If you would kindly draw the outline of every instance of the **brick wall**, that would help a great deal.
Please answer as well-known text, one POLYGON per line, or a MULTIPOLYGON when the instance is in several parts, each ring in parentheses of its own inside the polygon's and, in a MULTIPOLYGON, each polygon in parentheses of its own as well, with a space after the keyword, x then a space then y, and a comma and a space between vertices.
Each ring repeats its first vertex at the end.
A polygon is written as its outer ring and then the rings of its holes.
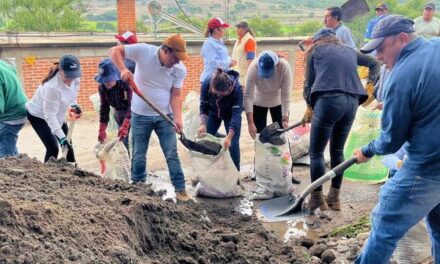
POLYGON ((118 32, 121 34, 127 31, 136 32, 136 19, 135 0, 117 0, 117 5, 118 27, 118 32))

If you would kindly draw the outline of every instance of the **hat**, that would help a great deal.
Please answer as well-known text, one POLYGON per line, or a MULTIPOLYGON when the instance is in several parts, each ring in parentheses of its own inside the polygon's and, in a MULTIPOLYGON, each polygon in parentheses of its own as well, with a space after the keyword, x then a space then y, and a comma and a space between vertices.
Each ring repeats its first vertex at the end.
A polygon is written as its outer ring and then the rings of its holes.
POLYGON ((324 37, 331 36, 336 36, 336 34, 334 30, 332 28, 324 27, 325 28, 321 28, 313 37, 313 42, 315 42, 320 39, 324 37))
POLYGON ((174 53, 179 60, 187 60, 190 58, 189 57, 186 50, 186 42, 183 38, 183 37, 178 34, 173 34, 168 37, 164 40, 162 44, 172 49, 174 53))
POLYGON ((375 10, 380 9, 387 9, 388 11, 388 5, 384 2, 377 4, 375 8, 375 10))
POLYGON ((249 26, 247 22, 245 21, 239 21, 235 26, 238 28, 249 29, 249 26))
POLYGON ((213 18, 211 18, 208 22, 208 27, 209 29, 213 29, 221 27, 225 28, 229 27, 229 24, 225 23, 221 18, 217 17, 213 18))
POLYGON ((424 9, 429 8, 434 10, 435 8, 435 7, 434 3, 428 3, 424 5, 424 9))
POLYGON ((94 80, 100 83, 104 83, 121 80, 120 79, 120 74, 118 70, 114 64, 112 63, 111 59, 108 58, 103 60, 99 63, 99 72, 94 78, 94 80))
POLYGON ((60 58, 59 65, 60 69, 64 72, 66 78, 73 79, 81 77, 81 68, 80 63, 77 57, 73 55, 65 55, 60 58))
POLYGON ((276 65, 278 64, 279 60, 278 55, 274 52, 270 50, 266 50, 261 53, 258 62, 258 76, 262 78, 270 78, 272 75, 274 71, 276 65))
POLYGON ((128 43, 129 44, 133 44, 137 43, 137 38, 136 34, 133 33, 129 31, 128 31, 123 34, 119 34, 115 35, 115 38, 122 42, 128 43))
POLYGON ((415 32, 413 27, 414 23, 411 19, 402 16, 394 15, 388 15, 388 16, 380 20, 375 26, 373 30, 371 38, 372 40, 363 46, 360 51, 363 53, 369 53, 376 49, 384 40, 387 36, 396 35, 402 32, 409 33, 415 32))

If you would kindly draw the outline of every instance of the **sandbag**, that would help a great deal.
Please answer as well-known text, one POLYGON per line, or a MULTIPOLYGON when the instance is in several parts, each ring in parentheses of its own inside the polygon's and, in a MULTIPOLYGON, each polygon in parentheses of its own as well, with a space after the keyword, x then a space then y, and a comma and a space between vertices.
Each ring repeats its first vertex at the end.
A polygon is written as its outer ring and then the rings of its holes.
POLYGON ((193 141, 197 135, 200 124, 199 115, 200 96, 196 91, 191 91, 185 98, 182 106, 183 124, 183 131, 187 138, 193 141))
POLYGON ((303 156, 309 153, 310 139, 310 124, 306 124, 304 127, 302 126, 297 127, 287 132, 287 134, 292 161, 294 161, 303 156))
POLYGON ((122 142, 117 138, 103 144, 99 143, 95 146, 94 151, 95 155, 101 163, 101 175, 105 178, 116 180, 122 180, 130 183, 131 169, 131 162, 126 148, 122 142))
MULTIPOLYGON (((240 175, 231 158, 228 150, 222 150, 217 156, 208 155, 188 150, 192 164, 195 170, 195 176, 200 180, 196 188, 196 195, 215 198, 227 198, 241 196, 244 191, 242 187, 237 184, 240 175)), ((205 134, 202 138, 197 138, 197 140, 205 140, 221 144, 221 140, 209 134, 205 134)))
MULTIPOLYGON (((282 196, 293 192, 292 177, 291 169, 292 161, 288 142, 280 146, 267 143, 261 143, 258 139, 257 135, 255 142, 255 168, 256 182, 257 186, 256 189, 250 198, 259 200, 264 199, 270 199, 278 196, 282 196)), ((284 133, 281 137, 285 137, 284 133)))
MULTIPOLYGON (((375 110, 373 112, 371 107, 359 107, 351 130, 345 145, 344 154, 345 158, 348 159, 352 157, 355 150, 367 144, 373 140, 379 137, 381 130, 381 111, 375 110)), ((344 173, 344 178, 355 181, 374 184, 386 181, 387 177, 387 168, 382 165, 381 157, 375 155, 369 162, 350 167, 344 173)))

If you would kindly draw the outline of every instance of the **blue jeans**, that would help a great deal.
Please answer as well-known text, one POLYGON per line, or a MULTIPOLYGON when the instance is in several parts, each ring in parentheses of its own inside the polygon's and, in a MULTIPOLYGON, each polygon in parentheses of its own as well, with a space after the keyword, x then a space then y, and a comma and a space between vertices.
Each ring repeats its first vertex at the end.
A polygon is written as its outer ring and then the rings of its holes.
POLYGON ((437 173, 432 175, 414 173, 405 168, 405 163, 400 170, 381 187, 378 203, 372 213, 370 236, 362 252, 354 262, 358 264, 366 264, 370 263, 379 264, 387 264, 398 242, 409 229, 425 217, 432 242, 432 254, 434 259, 434 263, 440 263, 440 174, 437 173))
MULTIPOLYGON (((325 174, 324 150, 330 140, 331 169, 335 167, 344 161, 344 157, 343 153, 344 147, 346 141, 356 114, 359 102, 358 98, 345 94, 335 96, 318 96, 313 109, 314 111, 311 124, 310 143, 309 151, 310 155, 310 170, 312 183, 325 174)), ((332 179, 332 187, 337 189, 341 188, 343 176, 342 174, 332 179)), ((319 186, 315 191, 321 191, 323 187, 319 186)))
MULTIPOLYGON (((240 171, 240 153, 239 140, 241 132, 241 125, 240 123, 239 128, 240 129, 233 131, 235 132, 231 142, 231 145, 229 149, 230 155, 238 171, 240 171)), ((209 114, 207 124, 207 133, 208 133, 215 136, 220 126, 222 121, 219 117, 214 114, 209 114)), ((229 132, 229 128, 230 120, 222 120, 224 121, 224 126, 227 134, 229 132)))
POLYGON ((157 135, 168 166, 171 181, 174 187, 176 192, 183 191, 185 190, 185 180, 177 152, 177 142, 174 127, 161 117, 159 116, 145 116, 132 113, 131 124, 133 150, 132 159, 132 182, 146 182, 146 158, 150 137, 153 129, 157 135))
POLYGON ((18 154, 18 151, 16 145, 19 131, 21 130, 24 125, 24 124, 15 125, 11 125, 6 123, 0 122, 0 158, 7 156, 13 156, 18 154))

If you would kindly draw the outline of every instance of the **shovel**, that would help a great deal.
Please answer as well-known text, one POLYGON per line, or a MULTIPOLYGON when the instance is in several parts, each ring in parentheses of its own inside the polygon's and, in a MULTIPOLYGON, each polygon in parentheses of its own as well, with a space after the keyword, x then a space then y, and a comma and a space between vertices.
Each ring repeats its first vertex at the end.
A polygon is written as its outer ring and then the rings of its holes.
MULTIPOLYGON (((69 123, 69 129, 66 137, 67 143, 68 141, 70 145, 72 135, 75 125, 76 121, 75 119, 71 119, 69 123)), ((62 149, 62 158, 66 159, 68 151, 68 147, 67 146, 63 146, 62 149)))
POLYGON ((276 122, 264 128, 260 133, 259 138, 260 142, 264 144, 265 143, 269 142, 272 144, 276 145, 280 145, 279 142, 283 141, 280 137, 282 133, 286 132, 301 125, 301 121, 299 121, 286 128, 280 129, 279 124, 276 122))
POLYGON ((291 194, 280 197, 262 202, 260 206, 260 211, 267 219, 272 220, 285 220, 303 216, 308 213, 308 209, 303 208, 303 204, 306 197, 313 191, 318 187, 335 177, 342 174, 345 170, 357 162, 357 157, 353 157, 345 161, 326 173, 321 177, 317 180, 308 186, 301 194, 298 198, 291 194))
MULTIPOLYGON (((183 145, 188 149, 192 151, 199 152, 203 154, 212 155, 218 155, 223 147, 219 144, 215 143, 203 144, 196 142, 187 139, 183 132, 184 131, 180 131, 180 140, 183 145)), ((177 127, 176 123, 164 113, 151 101, 141 92, 134 81, 135 80, 130 80, 129 84, 134 92, 144 101, 155 111, 168 122, 175 127, 177 127)))

